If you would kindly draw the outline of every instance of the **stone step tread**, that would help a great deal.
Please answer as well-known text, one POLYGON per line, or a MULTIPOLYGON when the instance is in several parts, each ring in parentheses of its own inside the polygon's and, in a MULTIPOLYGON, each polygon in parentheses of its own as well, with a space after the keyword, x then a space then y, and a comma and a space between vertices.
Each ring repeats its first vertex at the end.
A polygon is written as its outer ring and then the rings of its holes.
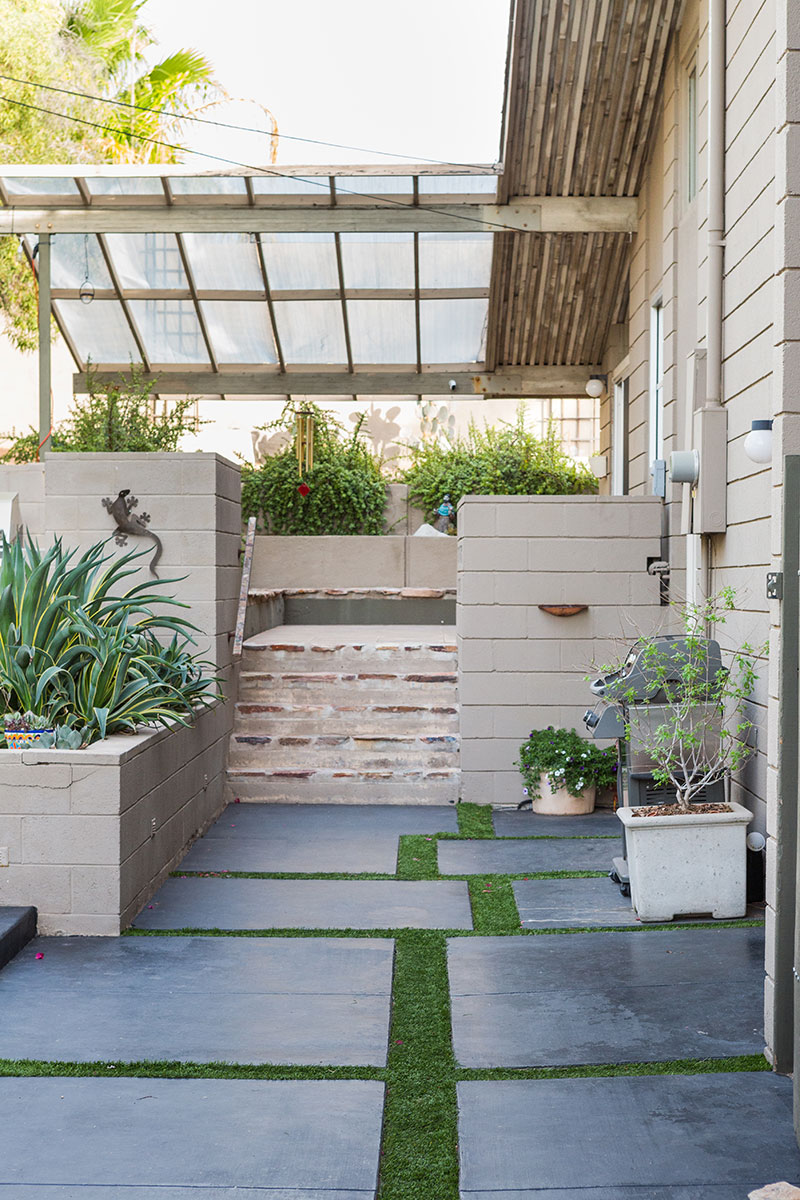
POLYGON ((293 647, 303 649, 311 645, 319 648, 321 652, 344 648, 427 649, 433 647, 447 647, 447 652, 456 652, 457 646, 455 626, 407 626, 377 625, 373 626, 325 625, 285 625, 276 627, 253 636, 244 642, 244 650, 258 650, 293 647))
POLYGON ((389 734, 377 732, 308 735, 302 734, 283 734, 273 735, 234 731, 231 739, 233 743, 254 746, 299 747, 307 749, 356 748, 361 745, 369 749, 382 745, 415 748, 429 748, 458 749, 460 742, 458 734, 426 733, 399 733, 389 734))
POLYGON ((321 683, 334 685, 338 683, 356 683, 382 681, 390 681, 394 684, 399 683, 457 683, 457 672, 360 672, 261 672, 242 670, 239 683, 278 684, 304 684, 321 683))
POLYGON ((37 935, 37 908, 30 906, 0 906, 0 969, 8 963, 37 935))

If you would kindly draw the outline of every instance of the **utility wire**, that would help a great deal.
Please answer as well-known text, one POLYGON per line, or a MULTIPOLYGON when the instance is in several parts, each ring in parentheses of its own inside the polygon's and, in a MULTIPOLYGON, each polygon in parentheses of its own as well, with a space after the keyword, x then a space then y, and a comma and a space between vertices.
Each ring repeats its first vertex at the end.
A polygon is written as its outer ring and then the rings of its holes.
MULTIPOLYGON (((249 171, 279 178, 289 178, 279 170, 244 163, 205 151, 189 150, 185 147, 142 135, 132 134, 138 141, 220 162, 249 171)), ((96 122, 0 95, 0 101, 49 115, 103 131, 119 134, 119 129, 96 122)), ((476 224, 500 231, 518 233, 523 231, 500 222, 495 222, 457 212, 440 210, 426 204, 424 211, 430 213, 460 220, 469 224, 476 224)), ((337 186, 337 192, 374 201, 387 206, 393 206, 409 212, 409 206, 386 195, 373 195, 337 186)), ((328 175, 323 177, 305 176, 290 176, 329 191, 328 175)), ((81 175, 79 168, 75 173, 81 175)))
POLYGON ((116 99, 42 83, 34 80, 24 80, 13 76, 0 74, 0 80, 9 81, 83 99, 156 115, 167 116, 180 121, 190 121, 201 124, 264 136, 275 137, 314 145, 351 150, 361 153, 375 154, 393 158, 403 158, 412 162, 427 163, 433 165, 468 168, 483 164, 459 163, 383 151, 278 132, 269 133, 265 130, 194 115, 177 113, 167 109, 153 108, 116 99))

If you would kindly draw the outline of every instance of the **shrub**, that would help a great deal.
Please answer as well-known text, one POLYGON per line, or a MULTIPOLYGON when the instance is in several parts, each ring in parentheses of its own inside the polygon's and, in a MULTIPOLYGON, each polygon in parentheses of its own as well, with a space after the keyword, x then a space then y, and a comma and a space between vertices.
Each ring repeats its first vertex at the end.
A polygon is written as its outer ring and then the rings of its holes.
MULTIPOLYGON (((48 446, 53 452, 175 452, 183 435, 196 432, 197 424, 194 414, 194 400, 188 397, 174 401, 168 410, 156 411, 153 394, 156 382, 144 380, 142 369, 133 366, 130 379, 121 379, 117 384, 98 385, 93 371, 89 369, 86 396, 76 397, 68 417, 54 428, 48 446)), ((34 429, 16 439, 4 456, 5 460, 19 463, 37 461, 39 456, 39 434, 34 429)))
MULTIPOLYGON (((298 489, 301 482, 293 439, 285 449, 269 457, 258 467, 242 464, 242 514, 245 519, 255 516, 266 533, 283 535, 382 534, 387 487, 381 472, 381 461, 373 454, 360 434, 361 421, 350 435, 330 413, 308 403, 303 410, 314 414, 314 454, 312 471, 304 472, 302 481, 311 489, 305 497, 298 489)), ((283 429, 295 432, 295 409, 288 403, 278 420, 263 428, 272 430, 283 429)))
POLYGON ((574 729, 568 730, 551 726, 543 730, 534 730, 520 748, 519 759, 515 765, 519 766, 529 795, 533 800, 540 797, 540 776, 546 775, 553 790, 565 787, 570 794, 577 796, 587 787, 610 788, 616 786, 617 756, 615 747, 601 748, 580 736, 574 729))
POLYGON ((101 542, 77 558, 77 551, 65 551, 59 538, 43 553, 32 539, 10 544, 3 538, 0 568, 0 694, 6 711, 42 714, 48 726, 81 729, 83 745, 114 732, 133 732, 140 724, 192 723, 197 707, 211 704, 218 696, 217 680, 190 651, 192 626, 180 616, 156 614, 152 606, 157 603, 185 608, 172 598, 147 590, 168 581, 140 583, 118 593, 119 584, 137 571, 138 551, 110 561, 101 542))
POLYGON ((427 442, 411 449, 411 464, 402 473, 402 479, 409 485, 409 501, 425 511, 428 520, 432 520, 443 496, 448 493, 454 507, 463 495, 562 495, 595 493, 598 487, 597 480, 586 467, 574 462, 561 449, 555 429, 551 426, 542 440, 525 428, 525 407, 521 404, 513 424, 479 430, 475 424, 471 424, 466 438, 459 438, 449 445, 427 442))

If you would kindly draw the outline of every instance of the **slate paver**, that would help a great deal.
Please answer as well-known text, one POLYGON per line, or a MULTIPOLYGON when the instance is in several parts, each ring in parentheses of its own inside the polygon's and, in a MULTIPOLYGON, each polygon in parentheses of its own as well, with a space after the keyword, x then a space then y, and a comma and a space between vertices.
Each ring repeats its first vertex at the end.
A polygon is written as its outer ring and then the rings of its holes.
POLYGON ((209 929, 242 930, 277 928, 320 929, 331 928, 344 929, 433 928, 472 929, 472 918, 466 881, 433 881, 429 882, 321 880, 271 880, 240 878, 175 877, 168 879, 132 924, 139 929, 209 929))
POLYGON ((37 909, 32 906, 1 906, 0 911, 0 968, 4 967, 36 935, 37 921, 37 909))
POLYGON ((551 816, 534 813, 528 810, 508 810, 496 810, 493 814, 493 826, 497 837, 519 837, 549 836, 564 837, 591 836, 621 837, 620 823, 611 809, 598 809, 589 814, 577 816, 551 816))
POLYGON ((448 946, 454 1049, 458 1063, 466 1067, 512 1067, 573 1065, 737 1056, 763 1050, 763 929, 732 928, 717 930, 685 930, 666 933, 628 932, 571 934, 536 937, 451 939, 448 946))
POLYGON ((376 1186, 384 1087, 376 1081, 286 1081, 69 1078, 0 1078, 0 1126, 3 1130, 3 1153, 0 1159, 0 1194, 37 1198, 52 1187, 60 1198, 70 1194, 130 1198, 133 1187, 148 1196, 148 1189, 186 1189, 196 1196, 225 1196, 227 1189, 256 1189, 274 1199, 284 1188, 294 1200, 300 1197, 329 1200, 338 1190, 346 1199, 372 1197, 376 1186))
POLYGON ((490 839, 458 840, 442 840, 438 842, 438 862, 440 872, 445 875, 478 874, 521 874, 550 871, 575 870, 611 870, 613 857, 617 852, 616 843, 610 840, 593 838, 549 839, 537 840, 494 840, 490 839))
POLYGON ((245 938, 54 938, 36 938, 0 976, 0 1057, 67 1061, 144 1060, 322 1065, 385 1065, 388 1038, 393 946, 389 939, 245 938))
POLYGON ((800 1154, 792 1132, 792 1087, 790 1079, 765 1072, 690 1075, 471 1082, 458 1083, 461 1196, 467 1200, 533 1200, 598 1199, 675 1200, 745 1200, 748 1192, 769 1180, 800 1178, 800 1154))
POLYGON ((192 871, 253 871, 277 873, 355 873, 368 872, 393 874, 396 870, 399 835, 415 833, 457 832, 457 817, 453 807, 389 805, 369 806, 333 805, 230 804, 204 837, 191 847, 181 864, 181 869, 192 871))
POLYGON ((617 885, 607 878, 576 878, 572 879, 538 879, 513 881, 512 885, 522 928, 575 928, 637 925, 637 919, 629 897, 623 897, 617 885))
MULTIPOLYGON (((640 924, 632 907, 630 897, 623 897, 618 886, 607 878, 572 878, 568 879, 534 879, 513 881, 512 886, 522 929, 546 929, 636 926, 640 924)), ((679 919, 683 922, 720 926, 727 923, 707 915, 679 919)), ((747 907, 747 919, 759 921, 764 919, 764 905, 752 904, 747 907)))

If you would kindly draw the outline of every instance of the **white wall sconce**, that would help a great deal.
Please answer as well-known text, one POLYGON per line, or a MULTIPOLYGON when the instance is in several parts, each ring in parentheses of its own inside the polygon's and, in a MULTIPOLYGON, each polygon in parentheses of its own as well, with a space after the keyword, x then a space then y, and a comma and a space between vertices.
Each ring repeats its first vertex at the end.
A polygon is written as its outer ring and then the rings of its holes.
POLYGON ((751 461, 760 464, 765 464, 771 462, 772 456, 772 436, 773 420, 753 420, 751 424, 751 430, 744 439, 743 448, 746 455, 751 461))
POLYGON ((606 393, 608 379, 607 375, 591 375, 585 386, 585 390, 587 395, 593 398, 598 398, 602 396, 606 393))

